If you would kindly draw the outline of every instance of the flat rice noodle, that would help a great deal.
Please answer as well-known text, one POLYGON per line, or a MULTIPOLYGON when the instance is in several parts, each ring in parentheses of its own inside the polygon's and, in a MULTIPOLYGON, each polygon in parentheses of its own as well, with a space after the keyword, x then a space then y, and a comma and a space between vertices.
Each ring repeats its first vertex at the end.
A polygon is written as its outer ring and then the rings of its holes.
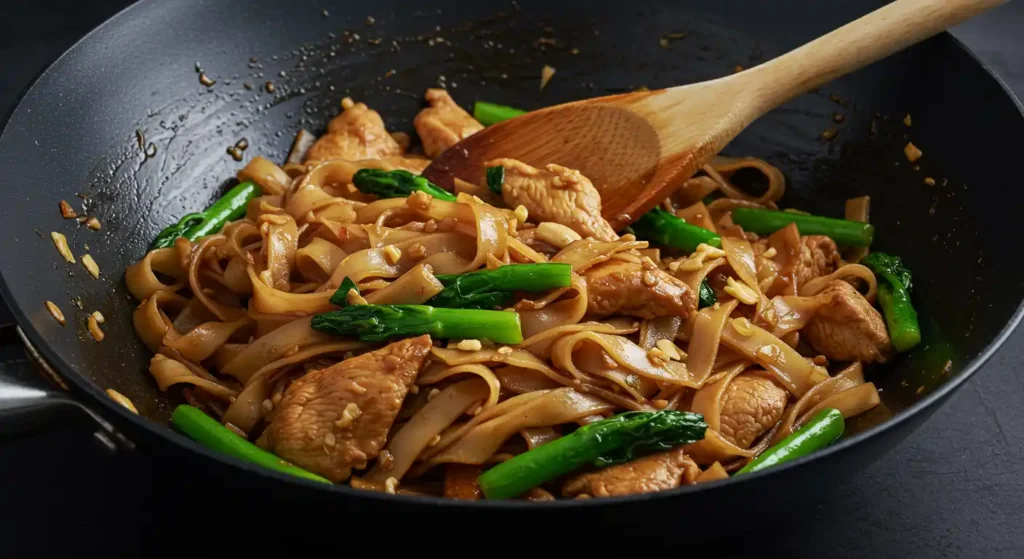
POLYGON ((264 381, 250 383, 242 391, 225 412, 221 419, 222 423, 233 425, 248 436, 256 426, 263 418, 263 403, 269 396, 268 383, 264 381))
MULTIPOLYGON (((613 406, 601 399, 580 393, 570 388, 562 388, 543 393, 540 397, 534 398, 520 406, 511 407, 508 412, 475 426, 442 452, 428 460, 433 464, 444 463, 483 464, 514 434, 526 428, 548 427, 576 421, 587 416, 612 410, 613 406)), ((532 393, 514 397, 507 402, 533 395, 532 393)))
POLYGON ((544 331, 529 337, 515 347, 528 350, 539 357, 546 358, 551 344, 555 339, 565 334, 582 331, 590 331, 609 334, 626 335, 638 332, 639 324, 636 319, 624 317, 616 317, 600 321, 591 321, 561 326, 544 331))
POLYGON ((664 339, 674 342, 678 333, 679 329, 682 325, 683 319, 677 316, 663 316, 642 321, 640 328, 639 341, 639 346, 647 351, 655 347, 657 341, 664 339))
POLYGON ((727 260, 724 258, 715 258, 711 259, 706 259, 700 269, 693 271, 684 271, 680 270, 675 273, 675 277, 686 283, 688 287, 696 293, 699 293, 700 285, 712 270, 722 265, 726 264, 727 260))
POLYGON ((255 382, 262 382, 265 378, 279 370, 289 366, 299 364, 317 357, 342 354, 346 352, 366 348, 368 344, 356 341, 336 341, 312 345, 281 358, 270 362, 257 369, 249 378, 246 385, 255 382))
POLYGON ((259 273, 259 277, 270 287, 283 291, 289 291, 291 271, 293 267, 298 243, 298 230, 294 219, 286 215, 267 215, 261 217, 259 221, 260 227, 264 233, 262 251, 267 267, 259 273))
MULTIPOLYGON (((845 204, 845 213, 844 218, 849 221, 865 223, 869 223, 870 203, 870 196, 859 197, 848 199, 845 204)), ((851 263, 859 263, 869 252, 869 247, 852 247, 845 252, 844 256, 844 260, 851 263)))
POLYGON ((529 352, 521 349, 513 349, 512 353, 500 354, 495 348, 485 348, 477 351, 469 352, 453 349, 435 347, 431 349, 433 356, 444 364, 451 366, 479 363, 495 363, 522 368, 538 372, 560 385, 567 386, 572 385, 573 380, 557 372, 548 366, 545 362, 529 352))
POLYGON ((807 297, 815 295, 827 287, 831 282, 848 278, 858 278, 864 281, 868 285, 868 289, 864 296, 869 302, 873 303, 877 292, 877 282, 875 276, 871 270, 864 266, 859 264, 846 264, 830 274, 812 279, 804 285, 800 287, 799 292, 800 296, 807 297))
POLYGON ((717 233, 714 223, 711 218, 710 212, 702 200, 697 202, 675 212, 676 216, 682 219, 688 223, 717 233))
POLYGON ((184 358, 194 362, 200 362, 210 357, 233 336, 241 332, 245 332, 253 327, 254 323, 249 317, 245 316, 235 321, 227 322, 212 321, 200 324, 185 334, 180 334, 173 328, 168 329, 162 341, 164 345, 178 351, 184 358))
POLYGON ((707 383, 694 393, 690 411, 703 415, 709 429, 721 432, 721 408, 726 389, 733 379, 748 369, 748 362, 742 362, 732 366, 716 375, 716 381, 707 383))
POLYGON ((510 237, 508 240, 508 247, 511 254, 518 256, 517 261, 525 263, 543 263, 548 262, 547 257, 531 248, 516 238, 510 237))
MULTIPOLYGON (((543 308, 536 310, 519 310, 523 338, 531 338, 546 331, 562 326, 578 323, 585 316, 587 309, 587 288, 585 280, 579 275, 573 272, 570 286, 575 294, 553 303, 546 304, 543 308)), ((544 348, 539 348, 542 352, 544 348)))
POLYGON ((551 356, 553 364, 558 368, 569 372, 577 378, 585 378, 574 362, 574 352, 585 349, 587 345, 594 344, 618 364, 638 375, 655 381, 668 384, 694 387, 693 379, 683 363, 672 361, 657 365, 650 360, 646 351, 625 337, 586 331, 565 335, 554 343, 551 356))
POLYGON ((464 194, 478 197, 485 203, 499 208, 505 205, 501 197, 493 192, 486 186, 476 184, 457 178, 454 179, 454 191, 457 195, 464 194))
POLYGON ((522 436, 527 445, 529 451, 537 447, 562 437, 553 427, 540 427, 538 428, 528 428, 521 430, 519 434, 522 436))
MULTIPOLYGON (((776 442, 787 436, 801 424, 808 416, 808 410, 817 409, 821 403, 845 391, 864 385, 863 367, 860 362, 854 362, 836 375, 814 386, 795 403, 788 408, 774 437, 776 442)), ((871 400, 870 395, 867 400, 860 400, 865 403, 871 400)), ((870 409, 873 405, 863 410, 870 409)))
POLYGON ((561 387, 563 385, 553 381, 543 374, 534 370, 512 366, 507 366, 492 370, 500 384, 502 389, 515 394, 521 394, 541 390, 548 390, 561 387))
MULTIPOLYGON (((467 421, 460 424, 455 424, 441 433, 440 441, 421 452, 419 460, 426 461, 438 454, 478 425, 484 422, 502 415, 548 393, 553 391, 536 391, 519 395, 505 400, 496 405, 481 412, 467 421)), ((423 471, 431 466, 427 464, 423 464, 423 471)))
POLYGON ((243 182, 249 180, 257 184, 265 195, 280 195, 285 193, 291 184, 291 178, 280 166, 261 156, 255 156, 237 175, 238 180, 243 182))
POLYGON ((157 292, 161 291, 176 292, 185 286, 188 273, 181 265, 177 250, 173 248, 163 248, 150 251, 142 259, 128 267, 125 272, 125 280, 129 291, 134 298, 139 301, 144 301, 157 292), (165 284, 155 274, 160 273, 176 280, 173 284, 165 284))
POLYGON ((336 337, 315 331, 311 327, 311 317, 293 318, 290 322, 255 340, 251 343, 231 361, 219 369, 222 374, 231 376, 243 383, 247 383, 251 375, 266 364, 290 352, 296 352, 311 345, 336 341, 336 337))
POLYGON ((216 321, 217 318, 211 313, 206 308, 198 299, 193 298, 188 300, 188 304, 180 311, 174 319, 171 327, 178 333, 184 334, 190 331, 204 322, 216 321))
POLYGON ((594 241, 585 239, 572 242, 553 256, 550 262, 560 262, 570 264, 574 272, 581 274, 592 266, 608 260, 614 254, 634 249, 647 249, 649 244, 645 241, 636 241, 632 235, 625 235, 618 240, 612 241, 594 241))
POLYGON ((442 291, 444 287, 429 270, 428 266, 422 264, 414 267, 384 288, 365 295, 365 300, 370 304, 423 304, 442 291))
POLYGON ((219 280, 222 284, 236 294, 243 296, 250 296, 252 293, 252 283, 247 273, 248 261, 238 257, 233 257, 228 262, 219 280))
POLYGON ((739 239, 728 237, 722 237, 722 248, 726 253, 726 258, 733 270, 741 280, 757 294, 759 298, 754 314, 754 318, 760 315, 767 301, 761 289, 758 281, 754 254, 750 242, 744 239, 739 239))
POLYGON ((693 328, 688 347, 688 354, 685 362, 694 383, 694 387, 702 387, 714 369, 718 355, 722 332, 731 314, 739 303, 735 300, 726 303, 702 309, 695 314, 693 328))
POLYGON ((448 386, 421 408, 410 420, 391 436, 386 447, 393 457, 391 468, 385 472, 378 462, 363 479, 376 483, 384 483, 390 476, 401 480, 417 458, 436 436, 440 434, 466 412, 475 407, 486 398, 489 390, 487 383, 481 379, 470 379, 448 386))
POLYGON ((480 364, 468 364, 440 369, 419 375, 416 383, 421 386, 428 386, 445 380, 453 376, 468 374, 477 375, 486 382, 489 388, 489 394, 486 400, 483 404, 483 408, 488 408, 497 404, 499 398, 501 387, 499 380, 489 368, 480 364))
POLYGON ((735 318, 728 321, 722 333, 721 340, 723 344, 746 358, 760 365, 773 374, 774 378, 791 393, 799 398, 815 385, 829 378, 824 368, 815 365, 781 340, 743 318, 735 318), (740 331, 750 331, 745 335, 740 331))
POLYGON ((297 250, 295 256, 295 266, 299 273, 306 279, 313 282, 321 283, 326 282, 334 271, 347 255, 345 251, 332 243, 320 237, 312 237, 305 246, 297 250))
POLYGON ((479 268, 485 261, 486 253, 478 266, 472 266, 476 260, 473 254, 474 250, 479 251, 482 245, 471 237, 455 233, 424 234, 393 245, 401 251, 400 259, 393 264, 388 259, 383 248, 369 248, 348 255, 335 270, 328 281, 319 290, 334 292, 346 277, 358 284, 369 278, 396 278, 419 264, 429 264, 436 274, 459 274, 479 268), (416 259, 409 255, 409 248, 414 244, 422 244, 426 256, 422 259, 416 259))
POLYGON ((729 478, 729 475, 720 462, 716 461, 710 466, 701 472, 696 478, 695 483, 703 483, 721 480, 729 478))
POLYGON ((160 348, 164 336, 172 326, 172 322, 168 315, 168 311, 177 314, 188 305, 189 299, 170 291, 157 291, 139 304, 133 312, 132 319, 133 325, 139 336, 148 348, 154 353, 160 348))
POLYGON ((692 177, 683 183, 684 184, 671 195, 671 200, 679 207, 687 207, 701 201, 706 197, 719 189, 719 184, 710 176, 703 176, 692 177))
POLYGON ((869 382, 842 391, 827 398, 806 412, 798 420, 796 424, 798 427, 811 419, 823 409, 834 408, 841 412, 845 418, 853 417, 874 408, 880 403, 880 397, 876 386, 869 382))
POLYGON ((769 304, 761 318, 766 319, 770 318, 774 323, 769 325, 773 336, 782 339, 791 333, 799 331, 814 318, 822 301, 813 297, 787 296, 777 296, 770 300, 769 304))
POLYGON ((802 242, 796 223, 792 223, 771 234, 768 238, 768 246, 777 250, 773 260, 778 266, 779 279, 768 292, 774 295, 796 295, 798 286, 796 284, 796 270, 802 258, 802 242))
POLYGON ((257 276, 254 267, 248 266, 247 271, 253 286, 253 296, 250 302, 251 308, 260 313, 282 315, 298 316, 311 315, 328 311, 336 308, 329 301, 334 290, 308 293, 291 293, 274 289, 267 285, 257 276))
POLYGON ((642 377, 623 367, 617 365, 596 344, 585 344, 575 351, 573 357, 573 364, 590 376, 590 383, 594 383, 594 379, 605 379, 618 386, 638 402, 644 402, 658 391, 658 384, 651 379, 642 377))
POLYGON ((719 183, 719 187, 728 198, 752 201, 759 204, 772 204, 779 201, 785 193, 786 185, 784 176, 779 169, 758 158, 746 157, 737 158, 718 155, 712 158, 708 165, 704 169, 712 179, 719 183), (750 195, 732 184, 729 180, 734 174, 743 169, 754 169, 762 173, 768 181, 768 188, 759 196, 750 195))
POLYGON ((216 293, 202 287, 199 280, 201 269, 205 266, 209 266, 206 257, 215 253, 218 246, 224 245, 228 239, 222 235, 211 235, 200 240, 191 251, 191 261, 188 268, 188 280, 193 296, 197 299, 218 319, 225 322, 237 320, 245 315, 245 311, 237 306, 221 304, 215 297, 210 296, 216 293))
POLYGON ((220 399, 229 400, 235 397, 238 393, 234 390, 214 380, 203 378, 194 373, 191 369, 182 363, 158 353, 153 356, 150 361, 149 370, 161 391, 166 391, 170 386, 178 384, 189 384, 201 388, 210 394, 220 399))

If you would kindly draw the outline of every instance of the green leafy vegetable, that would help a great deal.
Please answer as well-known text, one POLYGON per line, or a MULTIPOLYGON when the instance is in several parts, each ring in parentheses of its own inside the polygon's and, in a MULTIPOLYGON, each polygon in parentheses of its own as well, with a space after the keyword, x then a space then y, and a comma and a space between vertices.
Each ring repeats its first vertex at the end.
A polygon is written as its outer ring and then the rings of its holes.
POLYGON ((655 412, 627 412, 583 426, 570 434, 518 455, 489 469, 478 478, 478 484, 488 499, 502 499, 514 497, 531 488, 588 465, 599 467, 625 462, 647 453, 691 443, 703 439, 707 426, 700 414, 670 410, 662 410, 655 412))
POLYGON ((842 413, 835 409, 829 408, 822 411, 804 425, 775 445, 764 451, 754 460, 738 471, 736 475, 760 471, 810 454, 830 445, 843 434, 845 423, 842 413))
POLYGON ((502 188, 505 178, 505 169, 501 166, 494 167, 488 167, 486 170, 486 181, 489 189, 496 194, 500 196, 502 193, 502 188))
POLYGON ((340 310, 314 315, 310 324, 314 330, 334 335, 358 337, 361 341, 378 342, 397 337, 407 337, 428 334, 436 338, 473 339, 487 339, 504 344, 516 344, 523 341, 519 316, 516 312, 469 309, 451 309, 420 305, 351 305, 340 310))
POLYGON ((526 111, 506 106, 481 101, 477 101, 474 106, 473 117, 486 127, 521 115, 526 113, 526 111))
POLYGON ((340 286, 333 295, 329 299, 332 304, 342 307, 348 306, 347 296, 350 290, 355 290, 358 295, 359 291, 357 286, 347 275, 343 280, 340 286))
POLYGON ((383 198, 393 198, 406 197, 416 191, 423 192, 444 201, 456 201, 456 196, 429 181, 424 177, 415 175, 408 171, 399 169, 390 171, 375 169, 361 169, 353 175, 353 183, 359 191, 369 194, 373 194, 383 198))
POLYGON ((512 264, 489 270, 483 270, 457 275, 438 275, 437 279, 446 287, 427 303, 435 307, 492 309, 507 302, 515 291, 541 291, 569 286, 571 281, 571 265, 563 263, 538 263, 534 264, 512 264))
POLYGON ((701 243, 718 248, 721 248, 721 238, 714 233, 706 229, 692 225, 672 214, 660 208, 654 208, 632 224, 632 228, 640 239, 653 241, 668 247, 675 248, 691 253, 695 251, 701 243))
POLYGON ((717 297, 714 291, 708 283, 707 279, 703 279, 699 287, 699 308, 703 308, 713 306, 717 301, 717 297))
POLYGON ((765 235, 771 234, 783 228, 791 223, 795 223, 801 235, 826 235, 839 244, 853 247, 869 247, 873 240, 874 228, 871 224, 805 214, 792 211, 777 211, 753 208, 737 208, 732 211, 732 220, 747 231, 765 235))
POLYGON ((205 211, 187 214, 176 223, 165 228, 154 240, 150 245, 150 249, 165 248, 172 247, 176 238, 183 237, 191 241, 220 231, 226 223, 240 218, 244 216, 249 201, 260 195, 260 188, 251 181, 247 181, 239 184, 227 192, 205 211))
POLYGON ((910 270, 904 265, 899 257, 879 252, 871 252, 860 262, 869 268, 875 275, 883 280, 878 282, 878 301, 886 320, 889 333, 894 347, 901 352, 906 352, 921 342, 921 332, 916 311, 913 306, 910 296, 912 285, 912 275, 910 270))
POLYGON ((189 405, 181 404, 172 413, 171 425, 190 438, 206 447, 270 469, 321 483, 332 483, 327 479, 298 467, 252 444, 198 409, 189 405))

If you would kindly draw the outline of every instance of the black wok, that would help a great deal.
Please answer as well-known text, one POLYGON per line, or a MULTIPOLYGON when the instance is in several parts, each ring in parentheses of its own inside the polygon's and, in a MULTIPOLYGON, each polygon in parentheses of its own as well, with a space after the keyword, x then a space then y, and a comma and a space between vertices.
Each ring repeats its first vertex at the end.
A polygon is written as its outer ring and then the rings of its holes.
MULTIPOLYGON (((408 130, 424 89, 443 81, 464 106, 479 98, 529 108, 644 86, 655 88, 712 78, 771 58, 875 7, 858 2, 631 2, 628 6, 578 2, 436 2, 429 10, 418 3, 386 0, 367 7, 325 2, 146 2, 133 5, 84 39, 39 78, 10 116, 0 141, 3 199, 0 214, 8 242, 0 248, 3 295, 17 317, 30 357, 63 391, 40 393, 13 390, 27 381, 5 370, 0 401, 5 431, 31 426, 70 406, 89 410, 112 446, 182 464, 198 487, 232 496, 236 504, 283 500, 321 500, 338 515, 407 514, 444 520, 475 519, 494 521, 528 512, 532 520, 596 517, 650 523, 650 511, 745 511, 744 517, 763 520, 787 504, 809 499, 875 460, 915 429, 988 358, 1019 320, 1023 290, 1014 237, 1007 233, 1023 200, 1024 167, 1012 163, 1024 136, 1024 119, 1019 102, 953 38, 945 34, 797 100, 759 121, 728 147, 727 154, 762 156, 782 168, 790 184, 786 204, 824 214, 841 215, 845 198, 872 195, 877 248, 902 255, 916 274, 915 296, 926 340, 920 349, 870 373, 882 390, 884 409, 855 422, 854 434, 823 453, 762 474, 653 495, 587 502, 474 504, 382 495, 304 483, 206 451, 165 426, 178 396, 159 392, 145 370, 149 356, 130 326, 131 300, 123 286, 122 270, 141 255, 156 232, 182 214, 208 205, 240 167, 225 151, 243 136, 250 142, 245 159, 261 154, 280 161, 299 126, 319 131, 346 93, 380 111, 392 130, 408 130), (48 237, 51 230, 67 233, 76 255, 92 253, 103 272, 100 281, 60 259, 48 237), (59 217, 60 199, 83 205, 104 224, 99 233, 59 217), (95 344, 84 330, 86 316, 95 309, 107 316, 105 341, 95 344), (131 397, 144 417, 134 416, 106 397, 107 387, 131 397), (901 151, 909 138, 926 153, 917 170, 908 164, 901 151), (539 72, 544 63, 559 69, 549 87, 538 93, 539 72), (54 300, 67 314, 68 326, 57 325, 42 301, 54 300), (200 83, 196 65, 218 83, 208 88, 200 83), (678 31, 686 35, 661 47, 658 38, 678 31), (839 131, 831 142, 819 138, 830 127, 839 131), (912 128, 901 123, 907 112, 913 116, 912 128)), ((673 538, 717 532, 716 514, 700 514, 674 525, 673 538)))

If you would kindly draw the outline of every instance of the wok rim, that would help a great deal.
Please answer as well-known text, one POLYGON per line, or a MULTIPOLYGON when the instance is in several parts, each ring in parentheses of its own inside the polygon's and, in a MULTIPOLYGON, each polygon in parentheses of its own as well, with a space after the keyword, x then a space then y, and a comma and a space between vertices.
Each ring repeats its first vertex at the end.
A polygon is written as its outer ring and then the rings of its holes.
MULTIPOLYGON (((570 509, 589 508, 666 500, 698 492, 706 492, 738 484, 752 484, 859 446, 864 442, 900 425, 930 408, 939 404, 979 371, 1005 343, 1024 317, 1024 299, 1019 303, 1009 320, 991 342, 957 374, 946 381, 941 386, 891 418, 825 449, 773 468, 713 482, 683 486, 675 489, 644 494, 581 500, 562 499, 541 503, 526 501, 466 501, 427 496, 392 494, 357 489, 345 484, 326 485, 261 467, 209 449, 195 442, 168 426, 135 414, 113 400, 97 385, 77 372, 46 340, 42 334, 34 328, 27 312, 13 295, 6 277, 0 271, 0 293, 27 340, 59 377, 92 400, 89 405, 100 405, 104 410, 158 438, 226 466, 242 469, 252 474, 288 484, 293 484, 346 497, 375 500, 382 503, 438 507, 467 510, 501 510, 570 509)), ((122 9, 83 36, 52 61, 22 89, 0 123, 0 147, 9 124, 19 113, 25 100, 31 95, 42 78, 58 71, 55 67, 85 43, 136 10, 144 9, 149 3, 141 0, 122 9)), ((997 73, 958 38, 947 30, 930 40, 941 37, 960 49, 996 83, 1013 104, 1024 120, 1024 104, 997 73)))

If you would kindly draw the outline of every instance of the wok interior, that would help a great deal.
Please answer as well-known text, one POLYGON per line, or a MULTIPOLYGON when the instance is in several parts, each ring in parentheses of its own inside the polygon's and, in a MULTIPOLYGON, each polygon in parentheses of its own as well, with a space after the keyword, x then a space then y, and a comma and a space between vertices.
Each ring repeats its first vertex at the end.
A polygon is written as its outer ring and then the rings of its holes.
MULTIPOLYGON (((175 55, 190 72, 176 72, 171 95, 146 118, 146 108, 136 107, 136 126, 119 129, 100 163, 79 175, 106 232, 87 240, 113 285, 99 290, 82 276, 58 278, 62 289, 82 298, 86 313, 98 308, 107 318, 107 340, 99 345, 59 330, 48 316, 27 306, 54 296, 12 279, 8 264, 4 276, 38 332, 52 342, 63 359, 102 388, 113 388, 130 397, 144 416, 164 424, 176 401, 158 392, 146 370, 149 354, 133 333, 129 318, 134 303, 126 294, 118 272, 142 255, 152 235, 182 214, 208 204, 240 166, 223 151, 242 136, 250 142, 247 158, 258 154, 283 160, 293 133, 301 126, 319 133, 345 93, 379 110, 391 130, 409 130, 423 89, 443 81, 463 107, 479 99, 528 108, 642 87, 656 88, 712 78, 771 58, 854 14, 845 9, 820 20, 816 29, 788 20, 766 30, 756 10, 726 18, 713 5, 684 9, 645 5, 625 13, 598 13, 579 20, 571 3, 554 7, 523 3, 519 10, 484 21, 498 10, 437 16, 445 25, 435 32, 431 17, 381 17, 371 27, 359 20, 331 25, 303 14, 312 29, 328 29, 337 34, 285 32, 252 52, 211 55, 197 42, 195 55, 175 55), (190 68, 194 58, 220 80, 208 92, 198 85, 190 68), (147 161, 134 143, 136 128, 158 149, 147 161), (537 92, 541 65, 556 66, 557 75, 543 92, 537 92), (658 38, 668 33, 685 33, 663 49, 658 38), (453 46, 440 47, 419 36, 442 36, 453 46), (323 39, 299 49, 298 35, 323 39), (267 81, 274 82, 278 97, 265 93, 267 81), (392 37, 402 38, 396 50, 386 46, 392 37), (365 42, 369 37, 382 37, 381 46, 365 42)), ((874 424, 956 375, 1000 333, 1019 304, 1024 286, 1016 279, 1011 237, 999 231, 1021 201, 1020 191, 1004 188, 1024 180, 1022 168, 998 163, 1010 160, 1021 118, 1003 89, 948 37, 940 37, 795 101, 757 122, 725 150, 729 155, 762 157, 781 168, 788 182, 786 205, 825 215, 841 215, 845 199, 870 194, 877 249, 901 255, 916 276, 915 304, 921 314, 924 342, 917 351, 871 373, 885 404, 861 421, 874 424), (910 138, 926 153, 917 170, 908 165, 901 149, 910 138), (820 140, 822 130, 838 129, 833 141, 820 140), (914 119, 910 129, 901 121, 908 112, 914 119), (924 177, 934 177, 938 186, 925 186, 924 177)), ((53 274, 49 257, 19 264, 39 274, 53 274)), ((34 203, 52 214, 57 195, 34 203)), ((53 252, 47 240, 32 239, 44 256, 53 252)), ((122 81, 134 81, 132 72, 123 72, 122 81)))

